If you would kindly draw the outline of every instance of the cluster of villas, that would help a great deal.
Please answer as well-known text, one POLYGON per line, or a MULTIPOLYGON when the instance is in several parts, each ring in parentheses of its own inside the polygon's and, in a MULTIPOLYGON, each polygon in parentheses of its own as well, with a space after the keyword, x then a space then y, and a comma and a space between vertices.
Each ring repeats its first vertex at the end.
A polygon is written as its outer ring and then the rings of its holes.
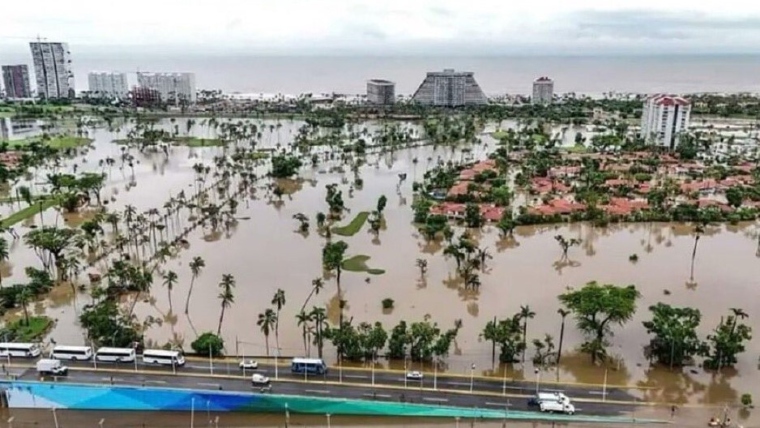
MULTIPOLYGON (((596 154, 569 154, 562 159, 567 165, 551 167, 545 176, 530 178, 523 189, 528 195, 528 203, 519 209, 519 213, 534 216, 570 216, 587 211, 587 205, 576 200, 573 193, 575 186, 583 180, 583 159, 591 159, 597 163, 599 172, 606 177, 602 186, 608 193, 596 207, 612 217, 623 217, 650 210, 649 195, 655 190, 665 188, 667 181, 667 191, 672 203, 691 205, 699 208, 714 207, 725 213, 733 212, 736 208, 728 203, 724 193, 730 188, 754 186, 755 182, 752 172, 757 165, 747 162, 726 168, 732 173, 721 179, 703 178, 708 167, 702 163, 694 161, 684 162, 668 154, 657 155, 656 161, 652 159, 653 154, 644 151, 620 155, 596 154)), ((438 198, 443 200, 431 208, 431 214, 444 215, 451 219, 464 219, 466 210, 466 203, 454 202, 469 194, 477 198, 481 195, 473 190, 475 177, 486 171, 499 172, 495 160, 489 159, 474 164, 460 171, 457 181, 445 194, 439 193, 438 198)), ((490 203, 478 203, 483 219, 488 222, 498 222, 507 208, 490 203)), ((512 152, 510 156, 510 164, 519 164, 524 158, 525 152, 512 152)), ((742 202, 741 207, 760 208, 760 201, 752 201, 745 198, 742 202)))

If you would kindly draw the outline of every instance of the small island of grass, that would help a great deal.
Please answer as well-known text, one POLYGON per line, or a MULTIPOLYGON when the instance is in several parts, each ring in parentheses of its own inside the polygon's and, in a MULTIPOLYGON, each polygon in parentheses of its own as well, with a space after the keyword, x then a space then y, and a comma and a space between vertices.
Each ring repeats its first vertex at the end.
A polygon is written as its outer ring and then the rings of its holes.
POLYGON ((46 316, 33 316, 28 318, 28 322, 24 317, 7 323, 5 327, 0 330, 1 333, 10 340, 21 342, 33 342, 42 339, 53 325, 53 320, 46 316))
POLYGON ((89 145, 93 140, 88 138, 68 135, 61 136, 52 136, 48 139, 40 137, 33 137, 17 140, 5 140, 4 143, 7 143, 9 148, 17 150, 22 150, 26 147, 35 142, 48 146, 54 149, 68 149, 81 147, 89 145))
POLYGON ((357 255, 343 261, 342 267, 345 271, 356 272, 365 272, 372 275, 380 275, 385 273, 385 270, 368 267, 366 263, 371 257, 364 255, 357 255))
POLYGON ((52 207, 58 203, 58 200, 54 198, 50 198, 46 199, 40 199, 28 206, 20 210, 13 213, 6 218, 0 220, 0 228, 4 229, 12 226, 52 207))
POLYGON ((359 232, 367 220, 369 216, 369 212, 363 211, 357 214, 351 221, 348 225, 344 226, 335 227, 331 230, 334 233, 341 236, 352 236, 359 232))

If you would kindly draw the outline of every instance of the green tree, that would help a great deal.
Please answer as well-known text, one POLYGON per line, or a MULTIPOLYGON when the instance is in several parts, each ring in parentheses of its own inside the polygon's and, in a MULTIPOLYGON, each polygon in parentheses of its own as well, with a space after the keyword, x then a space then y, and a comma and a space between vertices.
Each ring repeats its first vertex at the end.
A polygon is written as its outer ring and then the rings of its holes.
MULTIPOLYGON (((7 262, 9 259, 9 247, 6 239, 2 237, 0 237, 0 263, 7 262)), ((2 275, 0 275, 0 286, 2 286, 2 275)))
POLYGON ((731 313, 725 317, 722 317, 718 325, 711 334, 707 336, 707 340, 710 346, 710 350, 704 364, 706 368, 721 370, 724 367, 731 367, 737 363, 737 355, 745 351, 745 343, 752 339, 752 331, 750 327, 739 321, 749 317, 742 309, 736 308, 732 308, 731 313))
POLYGON ((378 200, 376 209, 379 215, 382 215, 385 208, 387 204, 387 198, 385 195, 381 195, 378 200))
POLYGON ((472 228, 478 228, 482 226, 484 222, 484 220, 480 210, 480 205, 472 203, 468 203, 465 208, 464 221, 466 226, 472 228))
POLYGON ((257 324, 260 328, 265 337, 266 351, 267 356, 269 356, 269 336, 277 321, 277 316, 275 312, 271 308, 267 308, 264 313, 259 313, 257 324))
POLYGON ((308 351, 308 342, 309 324, 312 320, 311 315, 302 310, 296 315, 297 325, 302 328, 302 336, 304 348, 304 355, 311 355, 308 351))
POLYGON ((559 366, 561 358, 564 337, 565 327, 566 316, 571 312, 563 308, 559 308, 557 312, 561 317, 561 325, 559 343, 558 347, 556 364, 559 366))
POLYGON ((224 346, 224 342, 221 337, 210 332, 206 332, 202 334, 195 340, 191 343, 191 347, 196 354, 203 355, 210 355, 214 357, 218 357, 223 355, 224 346))
POLYGON ((524 327, 519 313, 510 318, 488 322, 481 334, 482 339, 495 343, 500 348, 499 361, 503 363, 514 363, 519 361, 517 357, 520 353, 524 351, 525 343, 522 332, 524 327))
POLYGON ((519 315, 522 321, 522 326, 523 330, 522 334, 523 338, 522 361, 524 364, 525 360, 525 351, 527 347, 527 327, 528 319, 531 319, 535 317, 536 313, 530 309, 529 305, 521 305, 519 315))
POLYGON ((744 193, 742 189, 738 187, 729 187, 725 192, 725 196, 727 200, 728 204, 736 208, 741 207, 744 197, 744 193))
POLYGON ((173 271, 169 270, 163 274, 163 285, 166 287, 168 295, 169 311, 170 313, 173 312, 172 299, 172 291, 178 280, 178 275, 173 271))
POLYGON ((280 314, 282 307, 286 304, 286 300, 285 291, 281 289, 277 289, 276 293, 275 293, 271 302, 276 308, 276 319, 274 329, 275 333, 276 345, 276 355, 280 356, 279 355, 280 346, 279 345, 279 324, 280 314))
POLYGON ((582 242, 580 239, 572 238, 568 240, 563 235, 557 235, 553 238, 559 243, 557 244, 561 247, 562 253, 562 260, 568 260, 568 252, 571 247, 580 245, 582 242))
POLYGON ((679 367, 689 364, 694 356, 706 355, 708 348, 706 344, 698 338, 697 332, 701 319, 701 313, 698 309, 687 307, 675 307, 662 303, 658 303, 648 308, 652 313, 652 320, 642 322, 648 334, 653 335, 646 350, 650 357, 655 359, 661 364, 669 365, 671 369, 675 366, 679 367))
POLYGON ((402 320, 392 329, 390 338, 388 342, 388 357, 391 359, 404 359, 406 356, 408 341, 407 322, 402 320))
POLYGON ((312 286, 311 290, 309 294, 301 307, 300 312, 304 312, 305 308, 313 295, 318 295, 321 290, 322 290, 324 286, 324 282, 322 278, 316 278, 311 281, 312 286))
POLYGON ((318 355, 319 358, 322 358, 323 353, 324 337, 324 333, 329 327, 327 323, 327 316, 325 308, 321 307, 313 307, 310 316, 314 323, 315 329, 314 344, 317 345, 318 355))
POLYGON ((133 319, 120 312, 118 304, 114 299, 108 298, 84 307, 83 311, 79 317, 80 325, 85 329, 89 340, 101 346, 124 347, 132 347, 134 343, 140 341, 140 337, 137 326, 134 323, 133 319))
POLYGON ((23 310, 24 316, 24 324, 29 326, 29 317, 28 306, 34 296, 31 290, 28 286, 22 286, 21 290, 18 296, 18 302, 21 306, 23 310))
POLYGON ((185 310, 185 314, 189 314, 189 305, 195 281, 202 271, 205 266, 205 260, 198 256, 195 256, 189 264, 192 276, 191 277, 191 281, 186 300, 185 310))
POLYGON ((270 173, 271 176, 277 178, 288 178, 298 173, 298 171, 302 165, 302 161, 298 157, 287 155, 276 155, 271 158, 272 169, 270 173))
POLYGON ((223 274, 221 282, 218 284, 221 290, 218 297, 221 303, 221 308, 217 332, 217 336, 220 336, 225 313, 225 310, 234 303, 234 294, 233 290, 236 286, 236 282, 234 276, 230 274, 223 274))
POLYGON ((601 285, 593 280, 580 289, 567 292, 559 296, 560 302, 575 315, 578 328, 587 336, 581 350, 590 354, 593 362, 606 358, 606 348, 608 344, 608 338, 612 333, 612 326, 617 324, 621 326, 631 319, 636 310, 636 302, 640 294, 633 284, 623 287, 610 284, 601 285))
POLYGON ((58 275, 60 275, 60 265, 66 251, 75 244, 79 231, 75 229, 64 229, 53 227, 42 227, 30 231, 24 237, 26 244, 33 249, 42 262, 44 268, 52 274, 54 266, 58 275))

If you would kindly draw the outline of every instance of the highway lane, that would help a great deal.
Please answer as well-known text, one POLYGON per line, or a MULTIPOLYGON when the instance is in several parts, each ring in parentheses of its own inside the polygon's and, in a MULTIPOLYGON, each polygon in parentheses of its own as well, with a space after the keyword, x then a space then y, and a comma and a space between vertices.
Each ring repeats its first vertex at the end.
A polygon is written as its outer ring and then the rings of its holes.
MULTIPOLYGON (((327 383, 315 380, 307 382, 295 381, 273 381, 271 393, 387 401, 401 401, 424 404, 496 409, 511 410, 535 410, 528 407, 526 398, 490 396, 457 392, 439 391, 417 387, 401 388, 373 388, 367 385, 327 383)), ((122 385, 153 387, 166 387, 196 389, 255 392, 260 392, 260 388, 251 386, 250 377, 205 376, 201 375, 187 376, 164 374, 155 372, 100 371, 72 369, 67 377, 57 377, 57 382, 67 382, 122 385)), ((615 403, 596 403, 578 402, 575 407, 579 413, 592 415, 619 416, 632 411, 634 406, 615 403)), ((35 369, 26 369, 19 375, 18 380, 39 380, 35 369)))
MULTIPOLYGON (((575 399, 623 401, 634 402, 637 398, 627 389, 617 387, 589 386, 570 384, 540 383, 525 381, 506 380, 479 376, 472 377, 459 375, 426 373, 421 381, 405 379, 404 373, 397 371, 376 370, 373 375, 372 370, 352 368, 339 369, 333 366, 326 375, 308 375, 291 373, 289 366, 279 365, 275 371, 275 365, 261 364, 257 370, 245 370, 246 375, 260 373, 273 379, 315 381, 325 381, 349 384, 367 384, 384 385, 412 389, 417 388, 442 389, 466 392, 481 392, 506 395, 531 395, 536 393, 537 387, 541 391, 560 391, 575 399)), ((175 368, 177 373, 232 375, 243 375, 243 371, 238 366, 236 362, 216 361, 212 364, 196 360, 188 360, 185 366, 175 368)), ((133 369, 168 373, 172 373, 172 367, 144 364, 138 359, 137 364, 129 363, 77 362, 69 361, 63 362, 72 367, 85 367, 116 368, 129 370, 133 369)))

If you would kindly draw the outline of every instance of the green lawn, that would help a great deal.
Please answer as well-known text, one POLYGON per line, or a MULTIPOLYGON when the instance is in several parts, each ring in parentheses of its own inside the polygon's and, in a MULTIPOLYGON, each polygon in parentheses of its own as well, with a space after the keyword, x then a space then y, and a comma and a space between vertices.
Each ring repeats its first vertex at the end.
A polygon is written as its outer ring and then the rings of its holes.
POLYGON ((490 135, 495 139, 498 140, 505 137, 509 134, 505 131, 503 130, 499 130, 494 132, 490 135))
POLYGON ((22 313, 22 317, 6 324, 5 328, 3 330, 7 331, 9 336, 14 337, 14 341, 23 342, 32 342, 42 339, 44 336, 53 325, 53 321, 51 318, 44 316, 30 316, 28 325, 26 324, 22 313))
MULTIPOLYGON (((66 149, 80 147, 89 145, 93 140, 84 137, 70 136, 54 136, 44 144, 56 149, 66 149)), ((29 137, 29 138, 18 140, 12 140, 8 141, 9 147, 19 149, 36 141, 42 141, 40 137, 29 137)))
POLYGON ((0 227, 7 228, 16 224, 52 207, 57 204, 57 199, 52 198, 41 201, 39 201, 19 211, 13 213, 5 219, 0 220, 0 227))
POLYGON ((357 255, 343 261, 342 267, 345 271, 356 272, 365 272, 372 275, 377 275, 384 274, 386 270, 372 268, 367 266, 366 263, 371 257, 364 255, 357 255))
POLYGON ((365 211, 361 211, 351 221, 348 225, 336 227, 332 228, 332 232, 338 235, 343 236, 352 236, 359 232, 367 220, 370 213, 365 211))

